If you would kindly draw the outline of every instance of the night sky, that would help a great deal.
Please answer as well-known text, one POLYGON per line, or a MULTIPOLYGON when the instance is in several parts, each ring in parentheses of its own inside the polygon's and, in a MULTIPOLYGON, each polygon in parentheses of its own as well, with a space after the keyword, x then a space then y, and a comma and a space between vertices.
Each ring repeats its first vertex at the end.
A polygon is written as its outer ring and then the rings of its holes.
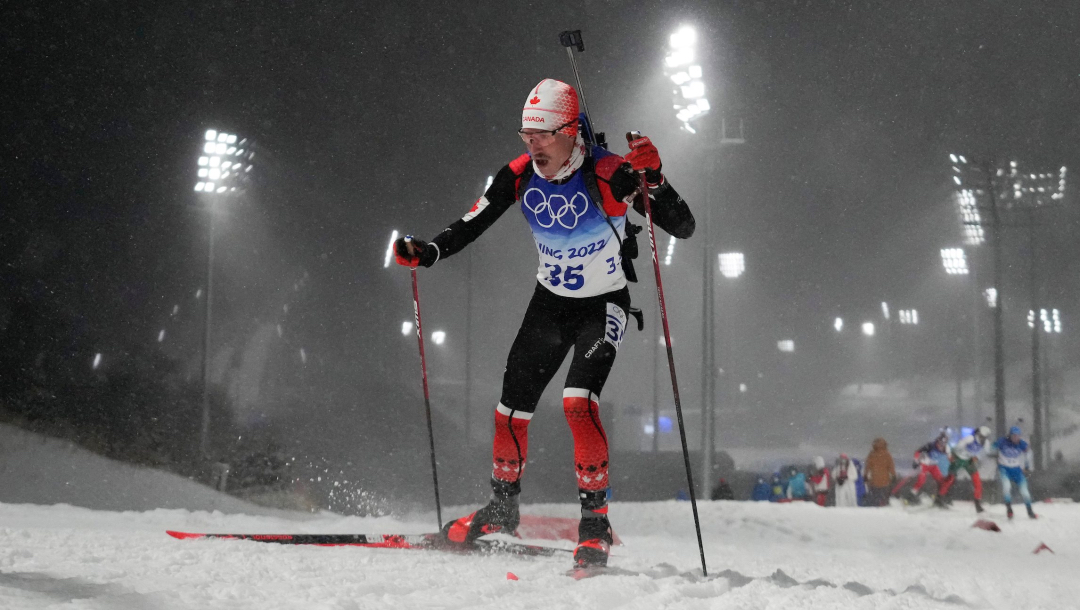
MULTIPOLYGON (((169 333, 161 348, 198 375, 202 326, 196 291, 204 285, 207 209, 191 188, 203 132, 214 127, 257 141, 256 181, 247 194, 223 204, 215 272, 215 372, 233 379, 260 328, 284 327, 261 376, 263 401, 237 417, 301 422, 298 438, 336 438, 333 451, 347 456, 349 443, 369 443, 358 420, 415 416, 420 389, 415 341, 399 331, 411 314, 408 272, 382 263, 392 229, 429 238, 469 209, 488 177, 523 150, 515 132, 527 90, 545 76, 574 82, 558 32, 579 27, 587 47, 579 59, 592 119, 622 153, 622 132, 638 128, 658 144, 668 177, 699 216, 699 234, 677 246, 672 267, 664 267, 685 404, 700 402, 701 266, 705 204, 712 201, 715 251, 745 251, 747 274, 719 291, 720 359, 759 388, 755 435, 817 411, 843 383, 891 374, 860 368, 859 339, 833 337, 832 322, 880 319, 880 303, 919 310, 923 325, 909 342, 892 345, 894 374, 927 374, 952 365, 959 304, 972 300, 941 268, 939 248, 962 245, 947 154, 1020 163, 1023 171, 1080 170, 1077 100, 1080 96, 1080 4, 1073 2, 765 2, 336 2, 8 2, 0 20, 4 160, 0 172, 0 278, 31 277, 51 304, 111 338, 104 354, 169 333), (683 23, 696 26, 712 111, 695 136, 679 131, 662 65, 668 35, 683 23), (720 116, 744 123, 747 143, 712 155, 701 148, 718 139, 720 116), (792 359, 776 354, 777 339, 795 339, 792 359)), ((524 222, 511 210, 468 251, 420 273, 425 327, 446 329, 449 343, 431 356, 434 401, 463 404, 464 337, 471 276, 471 417, 486 424, 498 396, 502 364, 534 283, 535 251, 524 222)), ((1068 327, 1080 320, 1080 239, 1074 185, 1062 209, 1042 212, 1039 251, 1044 306, 1061 308, 1068 327)), ((646 310, 649 329, 627 342, 605 397, 613 403, 651 404, 656 311, 647 254, 639 259, 635 303, 646 310)), ((1004 240, 1010 361, 1027 357, 1028 233, 1010 227, 1004 240)), ((989 278, 987 246, 974 255, 989 278)), ((4 313, 0 333, 19 321, 4 313)))

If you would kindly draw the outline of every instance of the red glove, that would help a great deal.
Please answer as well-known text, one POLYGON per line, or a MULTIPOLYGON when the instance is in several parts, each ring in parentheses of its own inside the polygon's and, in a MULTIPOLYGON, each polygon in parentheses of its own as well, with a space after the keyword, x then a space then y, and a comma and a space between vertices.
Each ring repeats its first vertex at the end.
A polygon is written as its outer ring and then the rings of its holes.
POLYGON ((400 265, 412 268, 419 266, 429 267, 436 262, 439 257, 438 248, 433 245, 408 235, 398 239, 394 243, 395 260, 400 265))
POLYGON ((635 171, 645 171, 647 184, 651 187, 657 186, 663 182, 663 176, 661 172, 662 164, 658 150, 648 137, 627 133, 626 136, 630 151, 625 157, 635 171))

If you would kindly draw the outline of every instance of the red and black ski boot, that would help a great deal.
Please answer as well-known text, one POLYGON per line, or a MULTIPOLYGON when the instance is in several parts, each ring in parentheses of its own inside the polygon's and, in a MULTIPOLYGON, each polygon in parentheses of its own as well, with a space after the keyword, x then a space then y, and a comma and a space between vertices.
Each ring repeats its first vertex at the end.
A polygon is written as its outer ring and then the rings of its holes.
POLYGON ((509 483, 493 480, 494 497, 486 506, 468 515, 447 523, 442 527, 442 533, 446 541, 455 546, 471 546, 480 537, 489 534, 500 533, 515 535, 520 521, 520 516, 518 499, 520 491, 520 483, 509 483))
POLYGON ((975 499, 974 502, 975 509, 977 513, 981 513, 985 512, 983 507, 980 499, 975 499))
POLYGON ((574 564, 575 568, 601 567, 606 566, 613 538, 609 521, 606 515, 593 513, 589 516, 583 516, 579 524, 579 541, 574 553, 574 564))

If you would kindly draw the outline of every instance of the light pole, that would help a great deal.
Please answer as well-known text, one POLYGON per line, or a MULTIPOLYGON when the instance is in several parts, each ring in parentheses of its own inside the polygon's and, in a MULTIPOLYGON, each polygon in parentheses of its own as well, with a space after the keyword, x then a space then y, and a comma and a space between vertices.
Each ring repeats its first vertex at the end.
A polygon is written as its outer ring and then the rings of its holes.
POLYGON ((209 378, 212 312, 214 249, 216 217, 215 204, 224 197, 236 195, 243 192, 249 180, 255 154, 250 141, 233 134, 210 129, 205 132, 201 152, 197 161, 197 182, 194 189, 202 198, 208 210, 209 224, 206 269, 206 300, 204 306, 204 329, 202 363, 202 412, 200 436, 200 454, 205 459, 210 457, 209 426, 210 422, 209 378))
MULTIPOLYGON (((706 210, 704 228, 703 255, 702 404, 702 452, 705 465, 702 474, 702 497, 711 497, 712 479, 711 431, 714 427, 715 386, 714 313, 714 289, 712 215, 712 191, 709 179, 717 162, 714 154, 703 154, 705 181, 704 185, 706 210)), ((671 35, 664 63, 664 73, 672 84, 672 103, 682 130, 690 134, 698 133, 698 122, 711 111, 711 105, 707 97, 702 67, 697 56, 697 35, 693 28, 684 25, 671 35)), ((744 143, 741 132, 737 138, 727 138, 726 125, 722 120, 720 141, 712 146, 702 145, 703 153, 717 153, 727 145, 744 143)), ((665 263, 669 261, 673 245, 672 241, 665 263)))
MULTIPOLYGON (((973 406, 972 413, 973 421, 981 421, 982 398, 981 387, 981 364, 979 344, 979 316, 981 309, 981 302, 977 284, 973 281, 976 288, 971 291, 972 301, 970 314, 972 319, 971 329, 972 333, 971 342, 973 396, 972 400, 973 406)), ((949 276, 966 276, 970 274, 974 277, 965 250, 959 247, 940 249, 943 267, 949 276)), ((958 361, 957 370, 957 382, 958 386, 957 403, 957 425, 962 427, 962 383, 960 375, 960 367, 958 361)))

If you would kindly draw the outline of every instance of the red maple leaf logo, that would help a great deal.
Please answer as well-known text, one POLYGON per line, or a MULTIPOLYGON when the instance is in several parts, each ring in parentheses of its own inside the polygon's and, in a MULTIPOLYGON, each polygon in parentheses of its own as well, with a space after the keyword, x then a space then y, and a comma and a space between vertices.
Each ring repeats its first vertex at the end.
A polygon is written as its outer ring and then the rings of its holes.
POLYGON ((533 96, 535 97, 529 100, 530 104, 537 104, 542 100, 537 96, 533 96))

